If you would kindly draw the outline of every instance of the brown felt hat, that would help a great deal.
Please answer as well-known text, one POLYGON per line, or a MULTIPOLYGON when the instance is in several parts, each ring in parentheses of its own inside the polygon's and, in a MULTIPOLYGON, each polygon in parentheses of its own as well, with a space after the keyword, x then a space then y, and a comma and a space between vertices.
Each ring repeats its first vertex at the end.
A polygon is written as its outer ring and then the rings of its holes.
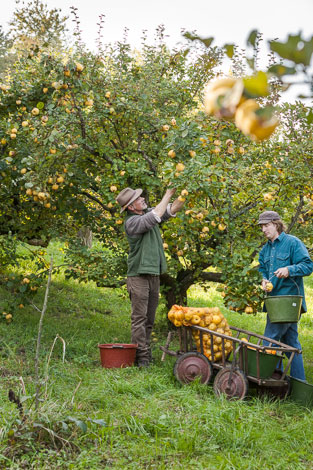
POLYGON ((261 213, 259 217, 258 223, 259 225, 264 224, 266 224, 270 222, 281 220, 281 219, 278 213, 274 211, 266 211, 262 213, 261 213))
POLYGON ((120 192, 117 197, 116 200, 122 207, 120 211, 121 214, 132 202, 133 202, 142 194, 143 190, 139 188, 140 189, 135 189, 129 188, 127 187, 120 192))

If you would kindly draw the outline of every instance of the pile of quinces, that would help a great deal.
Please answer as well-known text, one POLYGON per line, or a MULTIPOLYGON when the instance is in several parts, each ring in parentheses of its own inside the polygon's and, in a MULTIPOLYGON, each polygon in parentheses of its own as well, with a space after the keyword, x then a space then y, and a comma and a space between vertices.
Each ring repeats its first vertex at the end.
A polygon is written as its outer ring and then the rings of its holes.
MULTIPOLYGON (((214 332, 213 334, 203 332, 202 336, 203 346, 203 351, 206 357, 210 360, 216 362, 222 360, 222 345, 223 341, 222 337, 216 335, 215 332, 231 337, 232 334, 227 321, 218 307, 204 308, 182 307, 184 306, 173 305, 171 309, 168 313, 168 318, 176 327, 187 326, 198 326, 206 328, 214 332)), ((193 330, 192 334, 198 351, 201 352, 200 337, 200 330, 193 330)), ((232 351, 232 341, 230 340, 224 339, 224 343, 225 357, 232 351)))

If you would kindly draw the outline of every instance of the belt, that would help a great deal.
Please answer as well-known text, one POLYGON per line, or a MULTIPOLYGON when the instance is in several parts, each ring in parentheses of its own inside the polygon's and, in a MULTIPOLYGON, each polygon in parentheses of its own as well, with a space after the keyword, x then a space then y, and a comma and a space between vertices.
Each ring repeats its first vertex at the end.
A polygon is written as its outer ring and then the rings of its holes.
POLYGON ((145 274, 141 273, 143 274, 139 274, 139 276, 154 277, 158 277, 161 275, 157 274, 145 274))

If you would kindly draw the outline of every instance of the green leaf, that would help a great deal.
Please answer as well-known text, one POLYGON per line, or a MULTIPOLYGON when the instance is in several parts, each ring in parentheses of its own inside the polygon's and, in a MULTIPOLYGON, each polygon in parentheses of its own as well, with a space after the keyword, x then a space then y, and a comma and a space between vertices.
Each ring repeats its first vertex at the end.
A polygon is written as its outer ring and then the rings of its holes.
POLYGON ((25 396, 27 395, 23 396, 20 398, 20 402, 23 403, 28 400, 32 398, 32 396, 25 396))
POLYGON ((194 35, 193 34, 189 32, 185 32, 183 35, 185 38, 191 41, 195 41, 197 40, 203 43, 207 48, 210 47, 210 46, 214 40, 214 37, 202 38, 200 36, 194 35))
POLYGON ((211 37, 207 38, 199 38, 199 39, 207 48, 210 47, 211 43, 214 41, 214 37, 211 37))
POLYGON ((313 122, 313 111, 312 108, 308 114, 307 113, 306 119, 308 123, 308 124, 312 124, 313 122))
POLYGON ((106 422, 102 419, 94 419, 92 420, 91 421, 91 422, 99 425, 104 427, 105 425, 106 427, 106 422))
POLYGON ((268 72, 280 77, 284 75, 292 75, 296 73, 296 69, 293 67, 287 67, 283 65, 279 64, 275 64, 277 65, 270 66, 268 69, 268 72))
POLYGON ((267 74, 264 72, 259 71, 256 75, 249 77, 247 77, 243 79, 245 90, 249 95, 250 96, 254 97, 263 96, 267 96, 269 92, 267 74))
POLYGON ((285 43, 276 41, 269 41, 270 49, 275 52, 281 57, 288 60, 292 61, 296 64, 302 64, 309 67, 313 50, 313 35, 309 41, 305 41, 301 36, 301 34, 297 35, 289 35, 288 39, 285 43))
POLYGON ((63 421, 61 422, 62 428, 65 432, 66 431, 68 430, 68 426, 67 423, 66 423, 63 421))
POLYGON ((256 30, 252 30, 249 35, 247 39, 247 45, 252 45, 254 48, 259 32, 258 34, 258 30, 254 29, 256 30))
POLYGON ((254 58, 250 58, 246 57, 246 60, 250 68, 253 70, 255 69, 255 60, 254 58))
POLYGON ((230 58, 232 58, 234 54, 234 44, 225 44, 224 47, 226 55, 230 58))
POLYGON ((28 183, 25 183, 24 187, 25 185, 25 188, 31 188, 35 185, 31 182, 26 182, 28 183))
POLYGON ((86 423, 81 420, 77 419, 78 418, 70 417, 71 416, 67 417, 68 420, 74 423, 84 432, 88 431, 87 430, 87 426, 86 423))

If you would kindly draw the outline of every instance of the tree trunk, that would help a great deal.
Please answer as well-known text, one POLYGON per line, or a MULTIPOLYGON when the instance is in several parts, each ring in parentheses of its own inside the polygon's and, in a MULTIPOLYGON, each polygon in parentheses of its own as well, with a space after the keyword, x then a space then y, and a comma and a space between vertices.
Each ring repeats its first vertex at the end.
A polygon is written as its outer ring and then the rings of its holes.
POLYGON ((202 272, 195 280, 193 271, 180 271, 175 279, 167 274, 162 274, 160 278, 161 282, 161 286, 163 286, 163 292, 166 299, 166 304, 169 311, 173 304, 187 306, 187 291, 191 285, 195 283, 199 279, 211 282, 221 282, 222 277, 222 273, 210 272, 202 272))
POLYGON ((189 287, 193 284, 193 273, 185 271, 183 274, 179 272, 176 279, 172 277, 167 274, 162 274, 160 279, 162 287, 164 287, 163 292, 166 299, 166 303, 168 310, 175 304, 180 305, 187 306, 187 291, 189 287))
POLYGON ((166 290, 165 295, 167 307, 169 311, 174 304, 185 306, 187 306, 187 291, 186 289, 182 290, 178 290, 177 288, 173 288, 166 290))

